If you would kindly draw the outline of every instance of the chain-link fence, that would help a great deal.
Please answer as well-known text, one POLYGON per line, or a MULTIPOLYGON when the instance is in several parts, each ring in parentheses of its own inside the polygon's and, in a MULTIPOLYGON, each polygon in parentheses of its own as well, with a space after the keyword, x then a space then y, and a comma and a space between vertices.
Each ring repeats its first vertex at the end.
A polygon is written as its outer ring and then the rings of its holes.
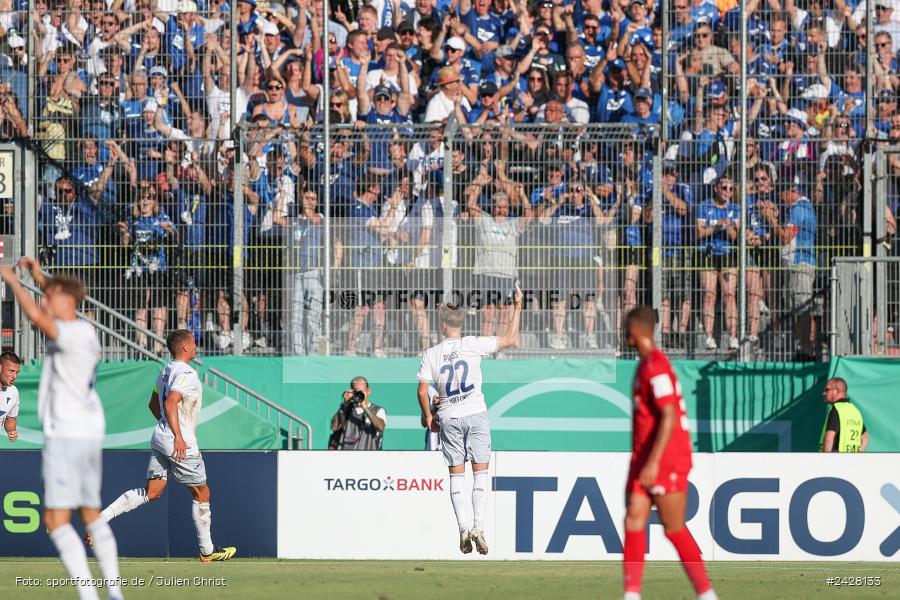
MULTIPOLYGON (((467 307, 466 331, 495 335, 506 327, 512 288, 518 282, 527 294, 519 355, 622 354, 621 314, 639 303, 658 309, 661 345, 675 356, 756 360, 827 358, 830 270, 833 258, 896 252, 897 159, 881 145, 900 139, 893 18, 877 3, 711 3, 696 2, 616 3, 592 16, 589 7, 508 5, 499 35, 449 16, 438 23, 402 2, 399 14, 379 6, 323 5, 139 0, 135 4, 31 2, 2 26, 7 62, 0 61, 0 134, 20 142, 34 155, 33 200, 12 214, 37 236, 25 249, 38 251, 51 271, 78 274, 96 299, 157 334, 177 326, 191 328, 207 353, 416 355, 436 340, 435 305, 447 300, 467 307)), ((899 323, 889 301, 879 321, 884 341, 899 323)), ((877 286, 897 280, 889 265, 877 286)), ((129 333, 140 346, 153 346, 137 331, 129 333)))

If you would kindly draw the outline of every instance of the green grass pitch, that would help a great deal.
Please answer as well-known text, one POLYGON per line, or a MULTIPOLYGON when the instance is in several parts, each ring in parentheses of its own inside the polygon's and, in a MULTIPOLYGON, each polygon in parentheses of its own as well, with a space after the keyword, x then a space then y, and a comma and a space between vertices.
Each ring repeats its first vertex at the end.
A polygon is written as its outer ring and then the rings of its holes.
MULTIPOLYGON (((163 598, 201 600, 224 600, 235 598, 258 600, 285 598, 341 600, 348 599, 402 600, 484 599, 495 600, 563 599, 621 599, 621 568, 618 562, 454 561, 288 561, 253 559, 236 559, 226 563, 202 564, 195 560, 123 559, 121 566, 123 579, 144 578, 144 587, 126 587, 126 598, 163 598), (195 582, 194 577, 220 578, 220 582, 195 582), (188 581, 186 585, 175 585, 174 578, 188 581), (161 585, 157 578, 168 578, 161 585)), ((863 599, 900 598, 900 563, 829 563, 719 562, 709 564, 709 571, 721 599, 765 599, 844 598, 863 599), (827 586, 828 577, 880 577, 880 586, 827 586)), ((0 597, 32 600, 77 597, 73 588, 50 588, 48 580, 67 576, 57 559, 0 559, 0 597), (26 585, 15 578, 37 578, 43 585, 26 585)), ((695 597, 678 562, 648 562, 645 573, 644 599, 691 600, 695 597)), ((97 576, 100 570, 92 560, 92 572, 97 576)))

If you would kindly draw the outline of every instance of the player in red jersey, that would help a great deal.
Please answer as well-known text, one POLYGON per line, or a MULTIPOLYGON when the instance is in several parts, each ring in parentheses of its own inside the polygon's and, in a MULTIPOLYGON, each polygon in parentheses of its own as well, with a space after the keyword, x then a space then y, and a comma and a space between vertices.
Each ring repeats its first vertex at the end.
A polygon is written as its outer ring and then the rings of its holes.
POLYGON ((666 355, 655 347, 653 340, 655 317, 653 309, 642 306, 631 310, 626 317, 625 328, 627 344, 638 352, 641 359, 634 378, 633 449, 626 489, 626 507, 623 567, 625 583, 625 600, 639 600, 647 538, 646 529, 652 506, 656 506, 667 537, 675 547, 687 574, 693 584, 699 600, 713 600, 717 598, 708 578, 699 548, 686 526, 687 479, 691 466, 691 443, 687 417, 680 384, 666 355))

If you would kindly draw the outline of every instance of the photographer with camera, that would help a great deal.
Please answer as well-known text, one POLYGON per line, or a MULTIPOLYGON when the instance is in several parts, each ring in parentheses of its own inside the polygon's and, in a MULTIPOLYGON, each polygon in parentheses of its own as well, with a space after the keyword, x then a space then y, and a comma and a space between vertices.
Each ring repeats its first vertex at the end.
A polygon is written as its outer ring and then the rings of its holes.
POLYGON ((342 404, 332 418, 332 433, 329 443, 329 449, 342 450, 381 450, 384 430, 386 426, 386 412, 384 408, 370 402, 369 397, 372 391, 365 377, 357 376, 350 382, 350 388, 343 392, 342 404))

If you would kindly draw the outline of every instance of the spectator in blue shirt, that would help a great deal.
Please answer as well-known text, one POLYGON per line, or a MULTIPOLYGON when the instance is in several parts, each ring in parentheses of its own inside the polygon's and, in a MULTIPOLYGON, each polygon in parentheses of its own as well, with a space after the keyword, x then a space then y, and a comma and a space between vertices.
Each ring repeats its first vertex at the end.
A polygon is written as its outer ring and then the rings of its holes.
POLYGON ((729 336, 729 350, 736 350, 740 347, 737 335, 737 305, 736 301, 737 261, 735 246, 740 225, 740 208, 734 201, 735 187, 732 177, 726 173, 718 179, 715 185, 713 198, 702 202, 696 215, 697 238, 700 244, 700 285, 704 292, 702 317, 706 336, 705 346, 709 350, 716 350, 718 346, 714 334, 717 294, 717 287, 721 287, 725 316, 725 328, 729 336))
POLYGON ((625 63, 620 57, 607 64, 607 75, 599 93, 594 121, 604 123, 612 123, 621 121, 625 114, 633 113, 634 109, 630 93, 625 88, 625 63))
MULTIPOLYGON (((143 328, 150 327, 157 336, 164 337, 165 333, 170 287, 166 245, 171 244, 175 234, 175 227, 167 215, 159 209, 156 186, 151 182, 144 181, 140 187, 140 198, 133 204, 127 221, 118 222, 122 245, 129 249, 129 259, 124 284, 129 300, 129 306, 134 312, 134 320, 143 328), (148 313, 153 316, 148 324, 148 313)), ((148 347, 145 334, 138 334, 138 343, 143 347, 148 347)), ((160 354, 163 350, 162 345, 157 342, 155 351, 160 354)))
MULTIPOLYGON (((691 188, 683 183, 678 182, 678 171, 675 164, 668 163, 664 166, 662 184, 662 252, 663 296, 660 306, 660 320, 662 335, 667 336, 674 331, 679 337, 688 330, 690 316, 691 298, 688 292, 693 286, 692 278, 688 269, 687 257, 692 241, 692 230, 688 226, 694 202, 691 188), (675 310, 680 310, 677 320, 673 323, 672 317, 675 310)), ((645 211, 644 221, 652 223, 654 217, 649 206, 645 211)), ((670 339, 668 345, 675 345, 675 340, 670 339)))
POLYGON ((800 185, 795 182, 790 182, 781 187, 780 198, 787 213, 784 219, 779 218, 779 208, 772 204, 762 207, 762 213, 768 222, 774 237, 782 244, 782 259, 784 266, 788 268, 785 303, 788 314, 793 315, 795 331, 799 342, 797 359, 804 361, 813 359, 815 355, 814 344, 816 337, 816 324, 813 317, 814 309, 814 289, 817 250, 816 246, 817 218, 816 212, 808 198, 802 195, 800 185))

